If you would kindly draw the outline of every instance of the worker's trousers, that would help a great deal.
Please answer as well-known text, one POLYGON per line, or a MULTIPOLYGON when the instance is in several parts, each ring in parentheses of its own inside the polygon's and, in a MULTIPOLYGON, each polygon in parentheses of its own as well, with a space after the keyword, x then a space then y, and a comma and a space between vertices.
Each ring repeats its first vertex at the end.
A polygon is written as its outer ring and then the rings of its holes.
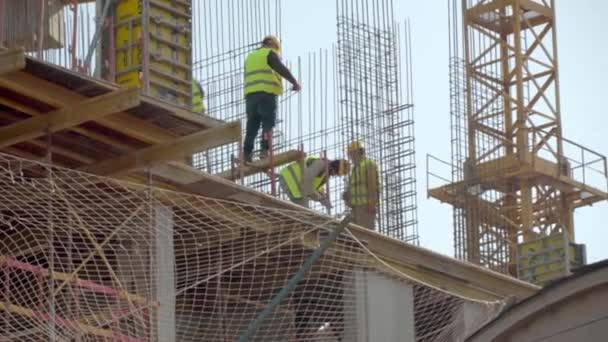
POLYGON ((376 214, 377 208, 374 208, 373 212, 369 210, 369 206, 365 205, 352 206, 352 215, 353 223, 366 228, 373 230, 375 230, 375 226, 376 214))
POLYGON ((246 111, 247 115, 246 132, 243 147, 243 152, 246 159, 251 158, 252 153, 254 146, 254 142, 261 125, 262 127, 261 151, 268 151, 269 145, 267 138, 275 125, 277 106, 277 96, 263 92, 257 92, 246 95, 246 111))

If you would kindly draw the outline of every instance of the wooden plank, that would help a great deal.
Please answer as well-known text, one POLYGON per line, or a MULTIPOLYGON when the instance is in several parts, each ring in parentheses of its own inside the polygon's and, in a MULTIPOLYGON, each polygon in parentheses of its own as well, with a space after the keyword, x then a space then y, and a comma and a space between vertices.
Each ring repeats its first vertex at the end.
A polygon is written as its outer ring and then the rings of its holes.
POLYGON ((174 106, 152 97, 147 95, 142 95, 143 101, 144 102, 167 111, 177 118, 209 128, 217 127, 223 124, 223 121, 204 114, 193 112, 189 110, 179 107, 174 106))
POLYGON ((156 163, 173 160, 179 160, 198 152, 234 142, 239 141, 241 137, 241 128, 240 121, 236 121, 222 126, 179 138, 173 141, 164 143, 146 148, 127 155, 90 165, 80 168, 81 171, 102 175, 110 175, 128 172, 139 169, 151 164, 156 163))
MULTIPOLYGON (((34 98, 56 108, 61 108, 77 104, 90 98, 53 83, 36 77, 30 74, 23 72, 17 72, 6 75, 0 79, 0 86, 11 90, 31 98, 34 98)), ((171 140, 177 137, 178 135, 154 124, 124 112, 120 112, 94 120, 103 126, 111 129, 145 143, 154 144, 171 140)))
POLYGON ((9 146, 37 138, 44 135, 49 132, 55 132, 93 120, 100 118, 100 117, 134 107, 140 104, 137 89, 130 89, 113 92, 97 97, 53 111, 46 115, 38 116, 23 120, 8 126, 0 127, 0 148, 9 146))
MULTIPOLYGON (((142 102, 162 110, 167 111, 167 115, 173 116, 177 118, 201 127, 199 128, 212 128, 221 125, 224 121, 199 113, 190 111, 190 110, 172 105, 148 95, 142 94, 142 102)), ((78 76, 81 80, 89 85, 110 91, 120 89, 121 87, 115 84, 96 78, 76 73, 53 64, 34 59, 31 57, 26 56, 26 64, 42 64, 47 69, 53 69, 53 72, 68 74, 71 76, 78 76)))
MULTIPOLYGON (((242 172, 245 177, 258 173, 267 172, 270 167, 271 167, 270 160, 267 158, 263 160, 256 161, 247 165, 243 166, 242 172)), ((293 150, 278 154, 273 157, 273 166, 279 166, 290 163, 296 161, 300 159, 302 155, 301 151, 296 150, 293 150)), ((235 168, 234 172, 231 170, 227 170, 215 175, 223 178, 231 180, 235 180, 240 178, 240 173, 241 171, 235 168)))
POLYGON ((24 69, 26 64, 25 54, 23 49, 12 49, 14 50, 0 51, 0 76, 4 74, 24 69))

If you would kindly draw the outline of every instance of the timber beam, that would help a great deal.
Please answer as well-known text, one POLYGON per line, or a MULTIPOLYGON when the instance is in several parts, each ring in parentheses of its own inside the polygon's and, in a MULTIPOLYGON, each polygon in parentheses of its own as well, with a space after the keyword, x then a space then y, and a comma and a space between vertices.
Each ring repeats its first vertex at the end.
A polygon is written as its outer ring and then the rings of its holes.
MULTIPOLYGON (((30 98, 36 99, 50 106, 57 108, 62 108, 77 104, 90 98, 73 91, 25 72, 16 72, 8 74, 0 78, 0 87, 6 88, 30 98)), ((123 111, 121 111, 107 116, 99 118, 95 121, 103 126, 132 138, 148 144, 156 144, 175 139, 178 135, 170 131, 160 127, 143 119, 138 118, 123 111)), ((138 93, 137 97, 141 97, 138 93)))
POLYGON ((182 159, 195 153, 221 146, 227 144, 239 141, 241 137, 241 126, 239 121, 237 121, 176 139, 140 150, 134 152, 130 154, 80 168, 80 171, 106 176, 124 173, 143 168, 151 164, 182 159))
POLYGON ((256 174, 257 173, 265 172, 272 167, 280 166, 301 159, 302 155, 302 151, 293 150, 282 153, 273 156, 272 164, 269 158, 253 162, 242 167, 242 170, 235 168, 235 170, 230 170, 224 171, 215 175, 226 179, 233 180, 240 178, 241 171, 244 177, 256 174))
POLYGON ((11 50, 0 51, 0 76, 4 74, 24 69, 26 64, 25 54, 23 49, 15 49, 11 50))
POLYGON ((0 128, 0 148, 6 147, 40 137, 46 134, 63 130, 107 115, 125 110, 137 106, 140 102, 137 89, 129 89, 127 90, 121 90, 85 100, 51 112, 47 114, 29 118, 0 128))

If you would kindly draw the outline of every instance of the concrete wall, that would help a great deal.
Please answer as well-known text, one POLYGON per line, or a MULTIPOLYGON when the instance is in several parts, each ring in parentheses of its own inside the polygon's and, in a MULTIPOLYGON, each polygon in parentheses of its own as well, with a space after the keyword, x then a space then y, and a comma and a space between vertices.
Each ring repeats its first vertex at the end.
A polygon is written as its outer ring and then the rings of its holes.
POLYGON ((590 265, 578 270, 575 274, 549 286, 533 296, 505 310, 500 316, 483 327, 470 337, 466 342, 483 342, 487 341, 506 342, 516 341, 553 342, 579 341, 591 342, 608 341, 608 260, 590 265))
POLYGON ((593 342, 608 341, 608 284, 583 294, 567 299, 543 313, 534 317, 521 326, 512 329, 502 341, 527 341, 560 342, 580 341, 593 342))

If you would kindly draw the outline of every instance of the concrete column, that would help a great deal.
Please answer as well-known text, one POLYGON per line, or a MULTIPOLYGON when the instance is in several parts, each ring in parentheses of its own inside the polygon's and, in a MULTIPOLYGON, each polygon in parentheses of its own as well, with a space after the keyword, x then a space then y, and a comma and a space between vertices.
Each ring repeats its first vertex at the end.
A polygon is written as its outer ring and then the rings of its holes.
POLYGON ((156 206, 154 209, 154 242, 155 252, 153 255, 153 269, 155 276, 155 298, 159 303, 159 307, 156 313, 155 332, 153 332, 157 341, 168 342, 176 342, 175 319, 176 305, 175 270, 174 236, 173 213, 171 209, 164 206, 156 206))
POLYGON ((354 270, 353 275, 353 282, 346 290, 346 304, 345 312, 355 309, 356 315, 346 317, 345 340, 361 342, 386 341, 415 342, 413 289, 411 285, 377 273, 363 270, 354 270), (355 301, 354 305, 349 303, 353 297, 355 301))

